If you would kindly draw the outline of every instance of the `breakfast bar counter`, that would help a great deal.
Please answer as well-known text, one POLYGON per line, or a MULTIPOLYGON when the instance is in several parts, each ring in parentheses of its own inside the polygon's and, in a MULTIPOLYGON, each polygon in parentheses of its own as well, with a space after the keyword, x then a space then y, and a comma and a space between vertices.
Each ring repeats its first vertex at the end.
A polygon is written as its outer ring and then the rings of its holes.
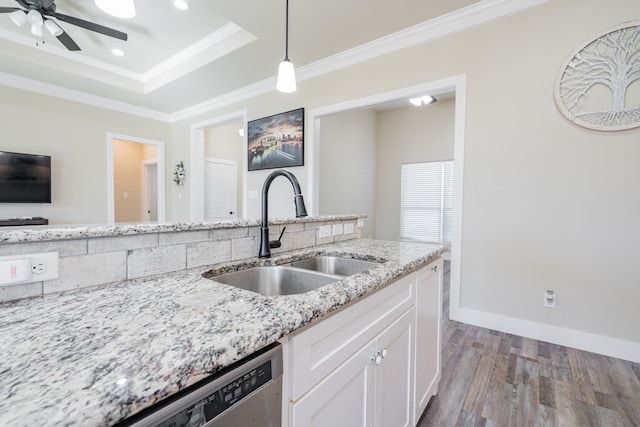
POLYGON ((284 263, 318 255, 333 255, 381 262, 381 266, 302 294, 283 296, 266 296, 232 287, 203 277, 208 268, 199 268, 0 304, 0 426, 111 426, 205 378, 302 327, 316 321, 438 258, 446 248, 435 245, 362 239, 288 252, 264 260, 254 259, 212 266, 218 271, 284 263))

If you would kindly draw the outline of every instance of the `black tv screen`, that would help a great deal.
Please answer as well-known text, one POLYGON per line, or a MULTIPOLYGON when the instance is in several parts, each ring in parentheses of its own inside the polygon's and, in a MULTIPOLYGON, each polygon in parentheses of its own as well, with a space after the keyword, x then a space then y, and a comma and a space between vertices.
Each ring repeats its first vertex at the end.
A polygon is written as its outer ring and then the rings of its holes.
POLYGON ((0 203, 51 203, 51 156, 8 152, 0 151, 0 203))

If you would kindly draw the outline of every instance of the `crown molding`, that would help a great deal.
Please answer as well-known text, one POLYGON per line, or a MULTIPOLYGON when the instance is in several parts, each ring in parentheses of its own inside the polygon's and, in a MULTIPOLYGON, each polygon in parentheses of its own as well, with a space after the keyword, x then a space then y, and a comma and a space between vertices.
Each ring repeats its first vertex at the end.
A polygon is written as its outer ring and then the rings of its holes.
POLYGON ((43 95, 51 96, 84 104, 150 119, 165 122, 169 122, 171 118, 169 114, 102 97, 34 80, 7 73, 0 72, 0 84, 43 95))

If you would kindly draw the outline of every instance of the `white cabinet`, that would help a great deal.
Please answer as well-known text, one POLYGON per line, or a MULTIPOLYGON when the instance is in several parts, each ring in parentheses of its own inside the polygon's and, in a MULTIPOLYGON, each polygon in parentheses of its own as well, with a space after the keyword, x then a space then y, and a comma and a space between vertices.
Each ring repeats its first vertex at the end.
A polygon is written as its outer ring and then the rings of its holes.
POLYGON ((440 373, 439 307, 441 303, 441 260, 399 279, 389 285, 317 323, 295 332, 282 340, 285 363, 283 378, 283 425, 294 427, 380 426, 388 427, 415 426, 424 408, 418 409, 436 391, 440 373), (436 272, 429 270, 439 262, 436 272))
POLYGON ((418 271, 416 283, 416 315, 414 368, 415 374, 415 399, 413 425, 417 424, 431 397, 436 394, 441 372, 441 326, 442 304, 442 278, 443 260, 439 259, 418 271))
POLYGON ((411 308, 373 340, 367 344, 296 402, 290 404, 290 425, 298 427, 311 426, 359 426, 402 427, 411 425, 411 397, 412 371, 411 367, 413 326, 415 318, 414 309, 411 308))

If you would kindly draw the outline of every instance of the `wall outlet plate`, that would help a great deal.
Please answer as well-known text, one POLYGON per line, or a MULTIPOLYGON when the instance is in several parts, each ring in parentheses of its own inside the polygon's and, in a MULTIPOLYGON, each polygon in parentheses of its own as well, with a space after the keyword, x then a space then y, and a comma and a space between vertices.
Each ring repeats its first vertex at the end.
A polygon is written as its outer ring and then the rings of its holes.
POLYGON ((344 224, 344 234, 352 234, 354 231, 354 224, 352 223, 346 223, 348 224, 344 224))
POLYGON ((329 225, 325 225, 327 226, 320 226, 319 229, 319 238, 327 238, 331 236, 332 230, 331 226, 329 225))
POLYGON ((334 224, 333 227, 333 235, 335 236, 344 234, 343 233, 343 224, 334 224))
POLYGON ((361 227, 360 228, 364 226, 364 219, 360 218, 361 219, 357 219, 357 227, 361 227))
POLYGON ((556 296, 554 291, 548 290, 544 292, 544 307, 551 308, 555 308, 556 304, 556 296))
POLYGON ((3 266, 7 261, 16 261, 25 260, 29 262, 31 271, 30 277, 25 280, 3 283, 8 285, 24 283, 41 282, 39 281, 57 279, 59 275, 59 256, 58 252, 49 252, 51 253, 28 254, 5 256, 0 257, 0 262, 3 262, 3 266))

